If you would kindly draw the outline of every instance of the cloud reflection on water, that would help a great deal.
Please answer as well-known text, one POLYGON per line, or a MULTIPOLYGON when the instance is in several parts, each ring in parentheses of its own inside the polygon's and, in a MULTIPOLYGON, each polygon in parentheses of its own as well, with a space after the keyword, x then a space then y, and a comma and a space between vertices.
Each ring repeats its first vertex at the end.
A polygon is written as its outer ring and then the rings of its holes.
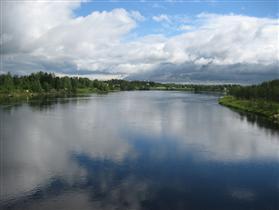
MULTIPOLYGON (((219 175, 229 176, 228 170, 239 170, 242 174, 242 181, 248 179, 252 172, 257 173, 261 170, 266 170, 266 175, 272 174, 271 183, 276 177, 274 166, 274 161, 278 167, 279 135, 266 128, 262 128, 244 119, 239 114, 218 105, 216 101, 216 96, 204 95, 196 95, 179 92, 122 92, 110 94, 106 96, 94 96, 89 100, 70 100, 66 103, 52 104, 52 108, 35 109, 28 105, 24 105, 10 112, 0 111, 4 124, 1 128, 3 150, 1 150, 3 171, 1 175, 2 190, 1 199, 21 197, 36 194, 36 190, 46 188, 53 178, 65 181, 71 190, 77 185, 86 191, 74 192, 80 195, 81 201, 87 203, 87 193, 92 194, 96 197, 96 192, 101 192, 101 199, 93 202, 96 208, 113 209, 113 206, 125 207, 121 200, 129 207, 137 209, 146 202, 157 196, 166 196, 158 194, 160 187, 166 187, 167 191, 189 196, 199 187, 198 182, 204 180, 210 189, 209 181, 218 181, 225 186, 226 182, 219 175), (250 169, 246 172, 245 164, 250 169), (97 169, 91 165, 98 164, 97 169), (94 179, 97 184, 91 184, 94 179), (216 173, 210 172, 214 168, 216 173), (184 185, 189 185, 188 190, 184 185), (110 164, 106 167, 106 161, 110 164), (257 169, 252 170, 253 166, 257 169)), ((151 200, 147 205, 156 205, 151 200)), ((239 183, 231 179, 232 185, 239 183)), ((218 189, 224 194, 225 189, 218 189)), ((197 195, 203 191, 196 190, 197 195)), ((63 196, 67 196, 71 197, 71 193, 63 196)), ((254 187, 252 183, 247 185, 254 187)), ((260 181, 261 177, 255 179, 260 181)))

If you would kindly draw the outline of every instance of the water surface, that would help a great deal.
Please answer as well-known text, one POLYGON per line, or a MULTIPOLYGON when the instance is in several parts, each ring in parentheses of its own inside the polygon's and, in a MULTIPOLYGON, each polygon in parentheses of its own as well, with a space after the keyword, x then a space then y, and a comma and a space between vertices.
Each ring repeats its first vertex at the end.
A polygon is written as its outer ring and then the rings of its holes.
POLYGON ((135 91, 112 93, 105 95, 92 95, 87 97, 51 99, 13 106, 4 106, 0 107, 1 167, 1 209, 63 209, 67 210, 76 209, 173 209, 207 210, 245 209, 274 210, 279 208, 279 132, 263 120, 243 115, 217 104, 218 95, 196 94, 181 92, 135 91))

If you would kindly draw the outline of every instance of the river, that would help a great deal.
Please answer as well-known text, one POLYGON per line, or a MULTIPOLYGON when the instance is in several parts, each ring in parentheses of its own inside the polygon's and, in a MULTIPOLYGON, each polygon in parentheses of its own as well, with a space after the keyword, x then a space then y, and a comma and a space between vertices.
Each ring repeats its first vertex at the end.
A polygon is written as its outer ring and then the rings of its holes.
POLYGON ((85 97, 59 98, 35 101, 14 105, 0 107, 1 169, 1 191, 0 209, 30 209, 28 210, 61 209, 70 210, 75 209, 160 209, 173 210, 180 209, 207 210, 245 209, 274 210, 279 208, 279 131, 263 119, 241 114, 218 104, 218 95, 168 91, 132 91, 111 93, 104 95, 92 95, 85 97))

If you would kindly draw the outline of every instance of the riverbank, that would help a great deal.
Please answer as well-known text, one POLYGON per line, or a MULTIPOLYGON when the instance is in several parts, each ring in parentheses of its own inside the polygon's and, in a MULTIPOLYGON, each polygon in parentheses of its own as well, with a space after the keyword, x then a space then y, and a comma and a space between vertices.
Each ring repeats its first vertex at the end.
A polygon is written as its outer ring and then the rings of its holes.
POLYGON ((199 93, 205 93, 203 92, 212 93, 221 93, 223 89, 217 87, 216 91, 214 88, 216 86, 212 86, 212 88, 207 91, 205 90, 207 89, 202 87, 204 86, 196 86, 195 88, 191 87, 177 87, 174 85, 170 85, 166 84, 165 86, 154 86, 148 87, 142 88, 144 87, 137 87, 126 89, 122 89, 118 87, 115 87, 112 89, 103 90, 95 88, 79 88, 74 91, 61 90, 57 90, 53 89, 52 90, 47 92, 43 91, 39 92, 35 92, 23 90, 15 90, 8 92, 1 92, 0 90, 0 105, 3 104, 17 103, 43 97, 61 97, 82 96, 95 93, 96 94, 106 94, 111 92, 126 91, 183 91, 199 93))
POLYGON ((109 92, 113 92, 118 90, 108 91, 102 91, 97 89, 89 88, 80 88, 75 91, 76 92, 71 92, 63 90, 59 90, 59 91, 54 90, 47 92, 39 92, 19 91, 15 91, 8 93, 0 92, 0 105, 11 104, 23 102, 31 100, 35 100, 38 98, 47 97, 51 98, 56 97, 62 97, 81 96, 86 95, 94 93, 99 94, 105 94, 109 92))
POLYGON ((250 100, 238 99, 232 96, 225 96, 219 99, 219 104, 241 111, 255 114, 260 115, 266 118, 279 126, 279 103, 275 102, 267 101, 258 99, 250 100))

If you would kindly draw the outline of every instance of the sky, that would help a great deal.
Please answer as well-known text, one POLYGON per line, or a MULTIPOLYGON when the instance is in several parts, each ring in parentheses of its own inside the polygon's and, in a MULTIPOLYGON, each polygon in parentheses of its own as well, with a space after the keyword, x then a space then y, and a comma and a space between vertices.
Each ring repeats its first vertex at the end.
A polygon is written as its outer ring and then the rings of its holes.
POLYGON ((150 80, 164 82, 220 82, 255 83, 267 80, 279 78, 279 66, 278 62, 279 54, 279 2, 274 0, 194 0, 190 1, 158 0, 154 1, 80 0, 40 0, 34 1, 28 0, 12 1, 1 0, 1 66, 0 73, 8 73, 23 75, 39 71, 53 72, 58 75, 79 76, 88 77, 92 79, 130 79, 150 80))

